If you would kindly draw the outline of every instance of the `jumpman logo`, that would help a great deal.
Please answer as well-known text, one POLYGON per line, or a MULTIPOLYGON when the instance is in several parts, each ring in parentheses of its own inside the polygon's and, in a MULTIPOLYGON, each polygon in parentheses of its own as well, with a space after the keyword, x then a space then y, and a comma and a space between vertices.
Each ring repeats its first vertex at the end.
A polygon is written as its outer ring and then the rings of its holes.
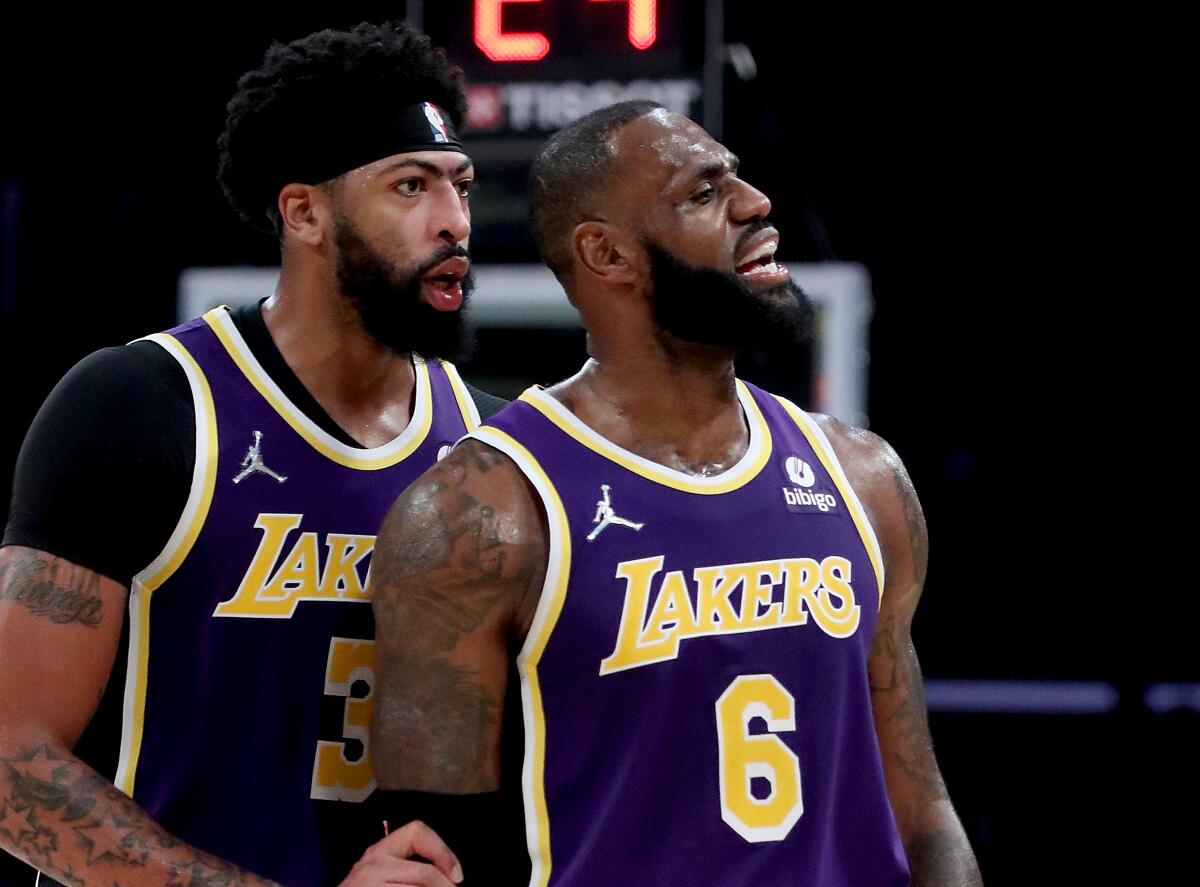
POLYGON ((622 526, 638 531, 643 527, 644 523, 636 523, 616 515, 611 504, 610 495, 610 486, 601 484, 602 499, 597 502, 597 508, 593 523, 597 525, 593 531, 586 537, 588 541, 593 541, 605 528, 611 524, 622 526))
POLYGON ((235 485, 255 473, 262 473, 274 479, 279 483, 283 483, 287 478, 278 474, 264 464, 261 453, 261 447, 262 433, 256 429, 253 433, 254 437, 254 443, 248 450, 242 461, 242 470, 233 479, 235 485))

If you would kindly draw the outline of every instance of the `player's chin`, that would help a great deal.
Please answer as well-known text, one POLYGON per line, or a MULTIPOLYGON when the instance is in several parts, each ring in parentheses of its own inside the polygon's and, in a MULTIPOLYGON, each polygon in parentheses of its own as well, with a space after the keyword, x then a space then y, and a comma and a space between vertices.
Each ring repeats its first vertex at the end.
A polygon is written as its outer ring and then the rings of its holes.
POLYGON ((761 285, 747 288, 751 298, 773 311, 791 312, 798 309, 801 304, 801 297, 795 283, 788 278, 772 286, 761 285))

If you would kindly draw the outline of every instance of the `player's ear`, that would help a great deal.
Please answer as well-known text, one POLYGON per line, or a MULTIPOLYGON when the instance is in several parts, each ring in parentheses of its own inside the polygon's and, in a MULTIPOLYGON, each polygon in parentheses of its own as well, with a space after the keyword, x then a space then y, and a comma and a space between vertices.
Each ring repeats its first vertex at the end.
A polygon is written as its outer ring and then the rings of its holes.
POLYGON ((626 284, 634 282, 638 276, 637 255, 633 247, 633 242, 621 229, 606 222, 593 220, 581 223, 573 230, 571 244, 574 252, 583 270, 610 284, 626 284))
POLYGON ((291 183, 284 186, 278 195, 277 206, 283 230, 309 246, 317 246, 327 237, 332 221, 332 212, 329 197, 320 187, 298 183, 291 183))

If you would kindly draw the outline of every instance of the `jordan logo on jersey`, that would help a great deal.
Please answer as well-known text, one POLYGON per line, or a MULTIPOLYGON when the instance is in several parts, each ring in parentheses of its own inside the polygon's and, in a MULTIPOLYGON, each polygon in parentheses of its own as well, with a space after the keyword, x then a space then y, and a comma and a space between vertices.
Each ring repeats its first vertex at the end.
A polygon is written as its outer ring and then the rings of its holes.
POLYGON ((301 601, 328 601, 369 602, 366 587, 367 577, 358 569, 373 550, 376 536, 332 533, 325 534, 322 547, 318 532, 301 532, 284 555, 289 535, 301 526, 303 514, 259 514, 254 526, 263 533, 253 559, 234 596, 217 605, 213 616, 264 618, 290 618, 301 601), (320 553, 323 546, 326 551, 323 559, 320 553))
POLYGON ((619 563, 615 577, 626 581, 625 602, 613 652, 600 663, 601 675, 677 658, 681 640, 725 633, 767 630, 807 624, 810 616, 822 631, 834 638, 848 638, 858 629, 861 609, 851 585, 851 562, 842 556, 828 556, 819 562, 811 558, 793 558, 696 568, 692 571, 693 593, 683 571, 669 571, 655 587, 654 579, 664 568, 665 558, 660 556, 619 563))
POLYGON ((261 453, 261 443, 263 435, 260 430, 253 430, 254 442, 249 448, 242 461, 242 470, 233 478, 233 482, 237 484, 244 480, 252 474, 257 473, 262 473, 282 484, 287 480, 287 476, 282 476, 266 466, 261 453))
POLYGON ((636 523, 616 515, 611 503, 609 484, 601 485, 602 498, 597 502, 596 511, 593 521, 596 526, 586 538, 589 542, 595 540, 604 529, 611 525, 623 526, 638 532, 645 523, 636 523))

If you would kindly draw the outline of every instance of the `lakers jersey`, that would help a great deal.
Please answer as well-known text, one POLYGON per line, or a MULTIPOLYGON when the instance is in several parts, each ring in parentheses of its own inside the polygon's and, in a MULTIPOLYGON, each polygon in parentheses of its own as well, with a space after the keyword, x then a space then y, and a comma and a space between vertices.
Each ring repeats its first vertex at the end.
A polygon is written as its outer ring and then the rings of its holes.
POLYGON ((599 437, 547 393, 533 388, 471 435, 510 455, 536 489, 548 515, 550 551, 546 583, 519 660, 526 732, 523 781, 533 886, 574 887, 611 884, 859 887, 908 884, 908 869, 886 792, 870 700, 867 660, 883 586, 883 565, 877 540, 824 435, 811 418, 787 401, 740 382, 736 385, 751 441, 740 462, 717 477, 693 477, 650 462, 599 437))
POLYGON ((379 821, 366 821, 361 803, 375 788, 368 743, 374 655, 367 572, 378 526, 398 494, 478 421, 476 408, 452 365, 414 358, 415 391, 410 425, 397 439, 371 450, 346 446, 306 418, 263 371, 223 308, 152 338, 181 364, 192 388, 197 430, 195 469, 187 505, 164 552, 133 580, 121 750, 115 782, 172 834, 208 852, 287 885, 323 885, 344 874, 363 848, 383 836, 379 821))

